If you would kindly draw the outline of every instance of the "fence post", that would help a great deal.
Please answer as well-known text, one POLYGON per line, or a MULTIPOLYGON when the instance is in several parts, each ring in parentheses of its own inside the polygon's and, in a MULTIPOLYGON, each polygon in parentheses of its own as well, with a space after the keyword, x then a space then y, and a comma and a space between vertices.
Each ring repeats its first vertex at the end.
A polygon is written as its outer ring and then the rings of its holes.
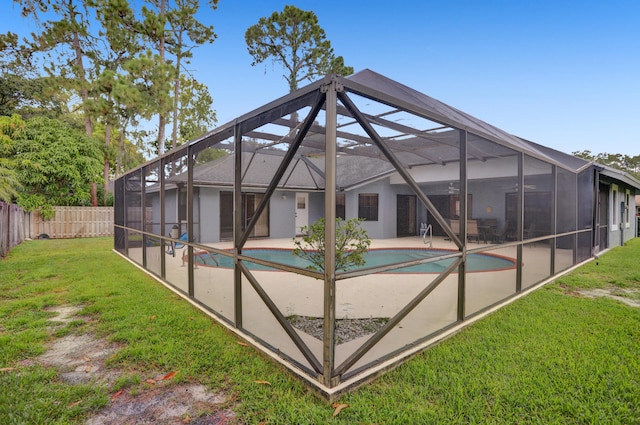
POLYGON ((15 246, 21 243, 26 238, 25 225, 25 211, 20 207, 16 205, 0 202, 0 256, 4 256, 15 246))
POLYGON ((5 217, 8 213, 8 205, 0 201, 0 256, 4 257, 6 254, 8 243, 8 228, 5 227, 5 217))
POLYGON ((7 224, 7 239, 6 252, 8 253, 12 248, 12 238, 11 219, 12 211, 11 204, 8 205, 7 224))

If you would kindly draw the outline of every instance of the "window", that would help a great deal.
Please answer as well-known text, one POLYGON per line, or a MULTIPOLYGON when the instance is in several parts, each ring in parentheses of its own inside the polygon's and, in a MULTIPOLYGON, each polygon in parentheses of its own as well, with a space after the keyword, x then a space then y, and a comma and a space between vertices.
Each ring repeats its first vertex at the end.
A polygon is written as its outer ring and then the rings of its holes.
POLYGON ((345 200, 345 194, 336 194, 336 218, 341 218, 339 219, 345 220, 346 215, 345 200))
POLYGON ((630 195, 629 191, 626 192, 625 207, 625 221, 627 225, 628 226, 629 226, 630 220, 630 212, 629 214, 630 206, 630 195))
MULTIPOLYGON (((243 193, 243 223, 242 227, 244 231, 254 216, 257 208, 264 198, 264 194, 260 193, 243 193)), ((269 203, 262 212, 254 227, 249 235, 251 237, 269 237, 269 203)))
POLYGON ((181 187, 179 191, 178 198, 178 223, 186 222, 187 218, 187 187, 181 187))
POLYGON ((613 225, 617 224, 617 217, 618 213, 617 208, 618 197, 617 194, 617 190, 614 189, 612 195, 613 208, 612 209, 612 223, 613 225))
POLYGON ((358 217, 363 219, 367 221, 378 221, 378 194, 368 194, 359 194, 359 200, 358 217))
POLYGON ((297 205, 296 203, 296 208, 299 209, 303 210, 306 209, 306 197, 304 196, 297 196, 296 199, 297 205))

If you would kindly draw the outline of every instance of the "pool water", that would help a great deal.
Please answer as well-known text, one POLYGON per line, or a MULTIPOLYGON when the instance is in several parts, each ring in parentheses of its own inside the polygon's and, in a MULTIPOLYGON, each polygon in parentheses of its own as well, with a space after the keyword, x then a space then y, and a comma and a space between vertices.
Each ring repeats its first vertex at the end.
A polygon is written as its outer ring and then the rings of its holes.
MULTIPOLYGON (((450 254, 455 251, 431 249, 372 249, 363 255, 366 262, 365 266, 352 269, 368 268, 429 258, 450 254)), ((244 255, 259 259, 306 269, 310 263, 306 260, 294 255, 292 250, 284 249, 264 249, 246 249, 242 251, 244 255)), ((494 271, 515 268, 515 261, 507 257, 489 254, 468 254, 467 259, 467 272, 494 271)), ((446 269, 456 259, 450 258, 434 262, 393 269, 390 273, 439 273, 446 269)), ((233 268, 233 258, 221 255, 205 253, 195 254, 195 264, 212 267, 233 268)), ((250 270, 278 270, 271 267, 245 261, 244 263, 250 270)))

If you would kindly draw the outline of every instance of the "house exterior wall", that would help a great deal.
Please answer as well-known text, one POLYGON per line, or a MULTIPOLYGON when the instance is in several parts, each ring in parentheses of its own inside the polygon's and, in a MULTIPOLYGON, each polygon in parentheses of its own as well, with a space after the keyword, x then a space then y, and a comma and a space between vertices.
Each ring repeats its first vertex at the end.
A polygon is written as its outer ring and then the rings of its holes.
MULTIPOLYGON (((164 202, 165 214, 165 230, 161 233, 165 236, 170 236, 170 232, 173 225, 178 224, 178 191, 174 188, 165 190, 164 202)), ((201 202, 199 192, 200 188, 196 188, 194 191, 193 208, 194 226, 195 242, 201 242, 202 238, 201 234, 201 202)), ((150 198, 152 203, 153 219, 154 227, 159 229, 160 223, 160 200, 159 193, 153 193, 150 198)), ((180 224, 180 234, 187 231, 185 219, 180 224)))
POLYGON ((621 182, 611 183, 609 190, 609 247, 620 246, 637 235, 637 231, 636 227, 637 223, 633 213, 635 209, 635 188, 621 182))
MULTIPOLYGON (((506 185, 515 185, 510 181, 515 179, 518 173, 518 165, 516 155, 510 157, 498 158, 490 158, 484 161, 468 161, 468 192, 471 196, 471 210, 469 219, 497 219, 498 229, 503 226, 505 219, 506 196, 503 190, 495 190, 495 186, 486 184, 486 179, 504 179, 506 185)), ((448 183, 452 183, 459 189, 460 166, 456 163, 449 163, 444 166, 439 164, 415 167, 408 170, 426 195, 443 195, 448 193, 446 187, 448 183)), ((432 222, 425 209, 420 205, 418 218, 419 222, 432 222)), ((390 177, 391 184, 405 186, 406 184, 399 174, 395 174, 390 177)), ((536 174, 536 170, 526 163, 524 173, 530 176, 536 174)))
MULTIPOLYGON (((292 237, 295 233, 295 223, 293 219, 295 211, 295 196, 290 192, 276 191, 269 201, 269 226, 270 237, 275 238, 285 238, 292 237), (284 194, 286 199, 282 198, 284 194)), ((220 242, 220 192, 223 190, 228 191, 229 189, 223 189, 211 187, 200 187, 199 190, 200 207, 199 214, 202 218, 200 221, 200 235, 202 243, 211 243, 220 242)), ((175 202, 175 194, 172 201, 175 202)), ((196 204, 194 208, 199 207, 196 204)))
MULTIPOLYGON (((397 234, 397 194, 413 194, 407 185, 395 174, 391 176, 345 192, 345 214, 347 219, 358 217, 358 199, 360 194, 371 193, 379 194, 378 221, 363 222, 363 227, 371 238, 395 238, 397 234)), ((634 188, 621 182, 616 182, 609 185, 609 246, 617 246, 637 235, 637 222, 634 218, 640 208, 636 203, 634 188), (620 208, 624 203, 624 217, 620 208)), ((196 226, 195 230, 197 242, 220 242, 220 188, 200 187, 194 197, 194 219, 196 226)), ((469 180, 468 188, 472 198, 471 218, 495 218, 499 227, 503 225, 505 210, 505 197, 503 192, 497 191, 479 181, 469 180)), ((276 191, 270 201, 270 238, 290 238, 295 234, 295 197, 292 192, 276 191)), ((170 227, 177 221, 177 190, 167 190, 165 194, 165 220, 167 224, 165 234, 168 235, 170 227)), ((309 225, 324 215, 324 192, 309 192, 309 225)), ((151 194, 147 198, 153 213, 153 223, 160 223, 160 210, 159 195, 151 194)), ((428 221, 424 208, 418 202, 417 223, 428 221)), ((504 168, 500 171, 492 171, 499 174, 508 174, 509 170, 504 168)), ((433 171, 421 170, 425 176, 433 171)), ((424 192, 429 196, 429 190, 423 187, 424 192)), ((153 232, 158 231, 154 226, 153 232)), ((181 228, 182 233, 187 229, 181 228)))
POLYGON ((506 196, 503 192, 497 191, 492 187, 482 182, 478 182, 468 181, 468 191, 471 196, 472 204, 471 217, 468 219, 476 219, 480 218, 487 219, 496 219, 498 228, 502 228, 505 220, 506 196))
MULTIPOLYGON (((310 224, 316 221, 324 216, 324 196, 325 196, 324 192, 309 192, 309 204, 308 206, 309 210, 309 214, 308 219, 310 224)), ((293 205, 291 211, 294 211, 295 205, 293 205)))
POLYGON ((280 191, 275 191, 271 198, 269 207, 270 209, 270 237, 275 238, 291 238, 295 236, 295 193, 280 191), (284 194, 287 199, 282 199, 284 194))
POLYGON ((200 213, 201 217, 200 234, 202 243, 213 242, 218 242, 220 239, 220 188, 204 187, 200 187, 200 213))
POLYGON ((160 197, 159 192, 155 192, 147 195, 147 208, 150 208, 152 212, 152 225, 146 230, 151 232, 155 234, 162 234, 160 227, 161 219, 160 221, 161 212, 160 197))
MULTIPOLYGON (((359 194, 378 194, 378 221, 364 221, 362 226, 367 232, 370 238, 395 238, 397 231, 397 202, 396 195, 401 194, 413 194, 407 185, 390 185, 389 177, 345 192, 345 219, 357 218, 359 209, 359 194)), ((277 233, 272 233, 272 237, 291 237, 295 229, 293 221, 289 217, 293 218, 293 213, 295 209, 294 201, 290 200, 284 209, 278 207, 277 224, 280 228, 277 233)), ((324 216, 325 192, 309 192, 309 225, 324 216)), ((272 213, 274 209, 274 203, 281 203, 276 195, 272 199, 272 213)))
MULTIPOLYGON (((177 223, 177 190, 169 190, 165 192, 164 202, 165 214, 165 223, 177 223)), ((171 228, 170 224, 167 228, 171 228)), ((158 216, 158 222, 160 221, 158 216)))
POLYGON ((346 219, 355 218, 358 216, 360 194, 378 194, 378 221, 364 221, 361 226, 367 231, 369 238, 381 238, 379 239, 393 238, 397 237, 397 194, 412 194, 407 185, 391 185, 389 177, 346 192, 345 203, 345 211, 346 219))

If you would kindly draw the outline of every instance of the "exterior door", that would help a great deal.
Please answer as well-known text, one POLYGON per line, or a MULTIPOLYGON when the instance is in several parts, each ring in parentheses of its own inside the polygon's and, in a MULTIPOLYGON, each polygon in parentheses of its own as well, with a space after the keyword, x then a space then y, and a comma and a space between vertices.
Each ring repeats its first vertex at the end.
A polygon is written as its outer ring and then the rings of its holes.
POLYGON ((609 229, 608 225, 609 221, 609 186, 601 184, 599 189, 598 198, 597 225, 599 236, 599 251, 601 251, 608 248, 608 241, 609 229))
POLYGON ((233 240, 233 230, 234 222, 233 205, 234 207, 233 198, 233 192, 227 191, 220 191, 220 240, 233 240))
POLYGON ((296 193, 295 220, 295 230, 297 235, 302 234, 302 227, 308 226, 309 214, 308 209, 309 193, 296 193))
MULTIPOLYGON (((234 207, 233 192, 229 191, 220 191, 220 240, 233 240, 234 215, 234 207)), ((252 219, 255 213, 255 209, 262 200, 264 195, 260 193, 242 193, 242 230, 246 229, 247 225, 252 219)), ((267 205, 256 224, 249 235, 249 237, 268 237, 270 232, 269 227, 269 206, 267 205)))
POLYGON ((397 237, 406 236, 415 236, 417 233, 417 197, 414 195, 397 195, 397 237))

